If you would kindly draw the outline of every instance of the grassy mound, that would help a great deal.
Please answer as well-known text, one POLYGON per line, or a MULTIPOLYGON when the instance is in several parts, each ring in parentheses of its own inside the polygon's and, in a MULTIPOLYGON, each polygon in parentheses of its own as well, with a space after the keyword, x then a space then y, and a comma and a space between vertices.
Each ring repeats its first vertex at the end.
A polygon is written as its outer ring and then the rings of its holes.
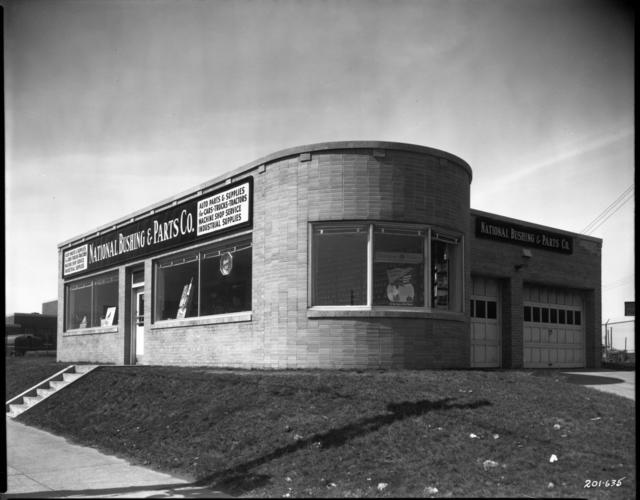
POLYGON ((560 375, 534 376, 518 371, 429 371, 375 372, 301 371, 279 372, 229 371, 171 367, 102 367, 18 418, 22 421, 154 468, 193 479, 229 493, 257 497, 317 497, 534 496, 608 498, 634 498, 635 488, 635 402, 568 383, 560 375), (593 488, 586 482, 600 480, 602 484, 593 488))

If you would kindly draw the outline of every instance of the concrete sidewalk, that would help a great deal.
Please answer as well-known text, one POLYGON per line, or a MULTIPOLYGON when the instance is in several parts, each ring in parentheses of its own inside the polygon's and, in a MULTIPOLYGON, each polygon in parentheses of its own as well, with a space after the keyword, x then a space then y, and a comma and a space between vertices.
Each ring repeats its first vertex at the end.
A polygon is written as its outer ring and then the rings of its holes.
POLYGON ((72 444, 63 438, 6 418, 7 438, 8 490, 1 498, 232 498, 223 493, 196 486, 186 480, 138 466, 132 465, 123 459, 101 453, 94 449, 72 444))
POLYGON ((592 388, 600 391, 615 394, 635 401, 635 371, 586 371, 568 371, 562 372, 569 376, 568 382, 577 384, 592 388))

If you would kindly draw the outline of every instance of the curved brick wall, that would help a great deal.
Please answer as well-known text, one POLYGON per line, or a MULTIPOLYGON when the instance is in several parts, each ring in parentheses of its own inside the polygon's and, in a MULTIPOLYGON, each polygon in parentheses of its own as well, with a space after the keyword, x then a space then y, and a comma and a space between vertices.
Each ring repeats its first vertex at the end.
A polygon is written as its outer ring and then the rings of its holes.
POLYGON ((326 314, 313 315, 308 313, 308 222, 336 220, 361 220, 423 223, 454 230, 466 235, 468 230, 471 171, 465 163, 442 153, 425 148, 421 151, 377 147, 369 148, 359 147, 314 151, 267 162, 264 172, 256 176, 256 214, 254 226, 254 288, 262 290, 261 297, 255 297, 255 328, 264 329, 264 366, 281 367, 429 367, 468 366, 468 322, 462 314, 405 315, 396 313, 326 314))

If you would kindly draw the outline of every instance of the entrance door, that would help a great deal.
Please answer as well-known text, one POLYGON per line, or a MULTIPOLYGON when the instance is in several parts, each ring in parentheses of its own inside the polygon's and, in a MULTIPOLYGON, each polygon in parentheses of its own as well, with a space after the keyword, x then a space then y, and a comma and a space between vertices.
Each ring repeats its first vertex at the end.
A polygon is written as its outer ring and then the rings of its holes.
POLYGON ((470 308, 471 338, 471 367, 501 367, 501 334, 499 288, 498 281, 489 278, 473 277, 470 308))
POLYGON ((138 361, 140 356, 144 355, 144 291, 139 289, 135 292, 136 300, 135 327, 135 354, 138 361))
POLYGON ((131 271, 129 312, 128 317, 128 324, 126 330, 127 337, 125 341, 127 346, 126 351, 126 358, 129 364, 135 364, 141 361, 141 358, 144 354, 144 321, 145 309, 144 286, 144 270, 142 268, 131 271))

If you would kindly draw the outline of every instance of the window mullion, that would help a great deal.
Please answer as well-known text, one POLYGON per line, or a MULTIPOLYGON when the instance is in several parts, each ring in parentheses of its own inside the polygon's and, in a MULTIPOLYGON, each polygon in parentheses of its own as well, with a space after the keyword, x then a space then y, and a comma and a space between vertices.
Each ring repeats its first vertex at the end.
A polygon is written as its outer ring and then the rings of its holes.
POLYGON ((425 286, 425 307, 430 309, 433 304, 432 262, 431 259, 431 228, 428 228, 426 232, 425 239, 425 286))
POLYGON ((197 298, 198 302, 197 313, 197 317, 201 316, 201 306, 202 308, 201 293, 202 284, 201 275, 202 275, 201 271, 203 258, 204 254, 202 253, 198 253, 198 268, 197 275, 198 279, 197 280, 197 298))
POLYGON ((366 303, 368 307, 371 307, 373 302, 373 260, 374 256, 373 241, 373 224, 369 224, 369 234, 367 248, 367 298, 366 303))
POLYGON ((91 302, 90 313, 90 317, 87 322, 87 326, 92 327, 96 325, 93 325, 93 319, 95 315, 95 307, 96 309, 95 302, 94 290, 95 286, 94 282, 92 279, 91 294, 91 302))

